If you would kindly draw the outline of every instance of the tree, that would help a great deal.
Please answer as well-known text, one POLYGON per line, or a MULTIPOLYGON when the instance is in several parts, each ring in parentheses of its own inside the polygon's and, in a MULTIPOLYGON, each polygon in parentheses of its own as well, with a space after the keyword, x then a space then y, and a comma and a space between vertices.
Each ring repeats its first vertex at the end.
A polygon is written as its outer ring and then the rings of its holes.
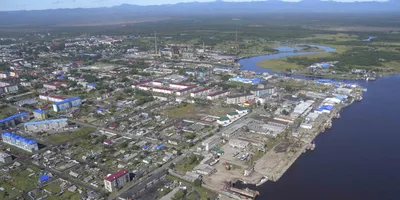
POLYGON ((202 183, 201 180, 197 179, 196 179, 193 184, 195 187, 201 187, 202 183))
POLYGON ((174 197, 171 199, 176 200, 180 200, 184 199, 185 195, 186 195, 186 191, 184 190, 180 190, 176 193, 175 193, 174 197))

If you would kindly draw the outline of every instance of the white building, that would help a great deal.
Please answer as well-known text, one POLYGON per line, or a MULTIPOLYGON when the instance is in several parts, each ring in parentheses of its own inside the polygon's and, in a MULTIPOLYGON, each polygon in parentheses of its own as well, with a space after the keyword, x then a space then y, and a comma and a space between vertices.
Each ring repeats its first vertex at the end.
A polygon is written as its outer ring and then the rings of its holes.
POLYGON ((249 142, 236 139, 232 139, 229 141, 229 145, 234 148, 244 149, 248 147, 249 143, 249 142))
POLYGON ((126 184, 129 182, 130 182, 129 171, 125 170, 121 170, 104 178, 104 185, 106 190, 110 192, 114 192, 117 189, 121 188, 126 184))

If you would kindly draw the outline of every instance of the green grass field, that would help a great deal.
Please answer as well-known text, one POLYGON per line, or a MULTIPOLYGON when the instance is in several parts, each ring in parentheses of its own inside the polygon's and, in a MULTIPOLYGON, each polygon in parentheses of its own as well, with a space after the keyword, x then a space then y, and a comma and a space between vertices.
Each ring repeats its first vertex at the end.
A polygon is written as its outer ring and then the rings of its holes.
POLYGON ((305 68, 302 66, 300 66, 294 63, 290 63, 285 61, 283 57, 282 59, 277 59, 265 60, 258 63, 257 62, 257 66, 270 69, 270 70, 278 72, 283 72, 287 69, 296 70, 301 70, 305 68))
POLYGON ((49 137, 49 139, 52 143, 57 144, 59 144, 75 138, 82 137, 94 131, 96 129, 90 128, 85 128, 72 132, 66 132, 55 134, 49 137))

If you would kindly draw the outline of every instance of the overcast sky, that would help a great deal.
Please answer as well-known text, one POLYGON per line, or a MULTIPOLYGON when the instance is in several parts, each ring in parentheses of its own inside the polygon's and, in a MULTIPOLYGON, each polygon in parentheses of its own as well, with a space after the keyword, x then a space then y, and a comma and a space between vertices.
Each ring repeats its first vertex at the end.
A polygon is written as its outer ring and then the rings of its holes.
MULTIPOLYGON (((209 2, 215 0, 0 0, 0 11, 19 10, 32 10, 45 9, 68 8, 83 8, 111 6, 118 5, 126 3, 128 4, 143 5, 149 5, 172 4, 182 2, 191 2, 195 1, 200 2, 209 2)), ((224 0, 227 1, 234 2, 245 1, 252 1, 250 0, 224 0)), ((356 0, 337 0, 339 1, 348 2, 354 1, 356 0)), ((358 1, 372 1, 370 0, 357 0, 358 1)), ((288 1, 298 1, 296 0, 285 0, 288 1)), ((261 1, 259 0, 251 0, 254 1, 261 1)), ((381 0, 379 1, 385 1, 381 0)))

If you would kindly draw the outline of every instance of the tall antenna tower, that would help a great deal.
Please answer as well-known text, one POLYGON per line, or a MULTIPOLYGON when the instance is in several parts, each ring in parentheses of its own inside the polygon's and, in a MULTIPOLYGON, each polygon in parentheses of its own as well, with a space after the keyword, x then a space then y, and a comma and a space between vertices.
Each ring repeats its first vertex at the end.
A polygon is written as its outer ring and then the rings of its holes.
POLYGON ((205 45, 203 41, 203 55, 205 52, 205 45))
POLYGON ((159 53, 157 51, 157 35, 156 31, 154 36, 155 42, 154 40, 155 44, 155 54, 159 53))

